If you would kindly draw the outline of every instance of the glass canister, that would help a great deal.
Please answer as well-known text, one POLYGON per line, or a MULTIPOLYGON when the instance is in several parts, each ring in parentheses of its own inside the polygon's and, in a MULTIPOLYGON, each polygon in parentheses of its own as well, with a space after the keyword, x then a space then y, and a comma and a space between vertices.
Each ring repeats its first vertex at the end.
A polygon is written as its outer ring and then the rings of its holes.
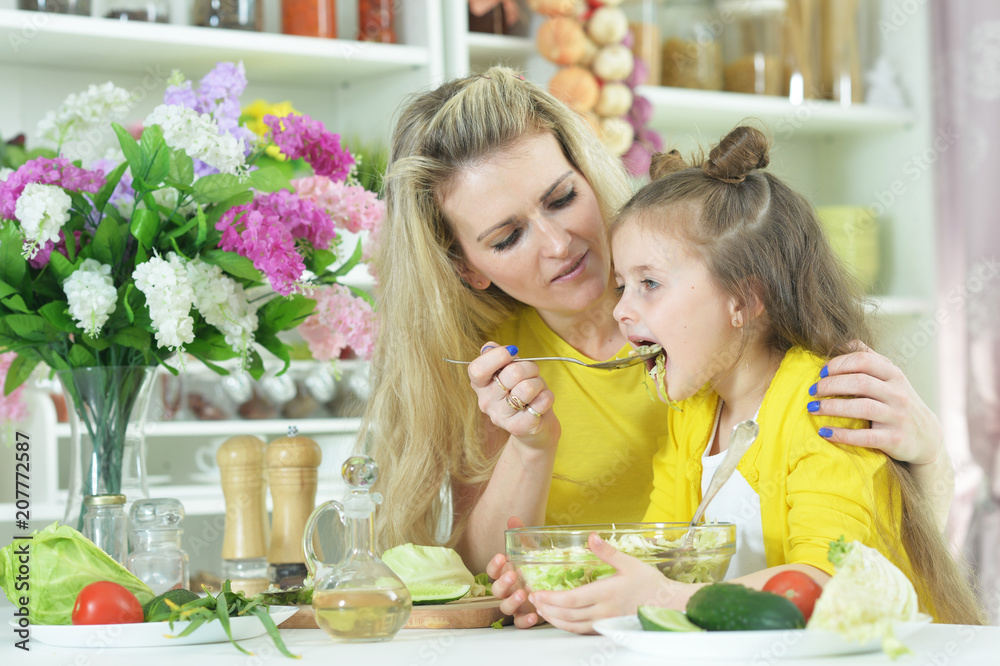
POLYGON ((821 10, 821 0, 787 0, 787 11, 784 35, 785 67, 785 93, 793 103, 800 103, 805 99, 819 98, 823 96, 821 88, 821 32, 820 28, 821 10))
POLYGON ((661 85, 708 90, 721 90, 723 85, 722 59, 718 33, 721 27, 708 0, 665 0, 659 10, 659 21, 661 37, 661 85))
POLYGON ((393 6, 393 0, 358 0, 358 18, 359 24, 357 41, 365 41, 397 44, 397 38, 393 26, 394 13, 393 6))
POLYGON ((281 0, 282 18, 282 31, 285 34, 336 39, 337 35, 336 0, 281 0))
POLYGON ((843 0, 836 2, 829 0, 822 3, 821 70, 821 84, 823 97, 848 105, 864 102, 863 78, 866 66, 870 61, 868 32, 875 21, 869 14, 870 8, 866 0, 843 0))
POLYGON ((82 534, 100 548, 113 559, 124 566, 128 550, 127 540, 128 526, 128 519, 124 511, 126 496, 122 494, 109 494, 107 495, 88 495, 84 497, 84 510, 82 534))
POLYGON ((194 25, 204 27, 260 31, 262 27, 262 4, 260 0, 196 0, 191 19, 194 25))
POLYGON ((661 85, 661 36, 658 18, 659 10, 659 0, 639 0, 634 2, 627 2, 622 4, 621 8, 628 18, 633 38, 632 50, 635 57, 643 60, 649 71, 646 84, 654 86, 661 85))
POLYGON ((786 0, 718 0, 717 5, 720 20, 724 27, 722 31, 722 46, 724 66, 724 89, 728 91, 755 94, 782 95, 785 87, 785 72, 783 43, 786 0))
POLYGON ((89 16, 91 12, 91 5, 90 0, 18 0, 18 9, 32 11, 89 16))
POLYGON ((187 553, 181 548, 181 536, 183 532, 180 526, 185 514, 181 502, 171 498, 137 500, 133 505, 130 514, 131 529, 129 536, 131 551, 127 559, 126 568, 144 582, 158 595, 171 589, 188 589, 190 585, 187 553))

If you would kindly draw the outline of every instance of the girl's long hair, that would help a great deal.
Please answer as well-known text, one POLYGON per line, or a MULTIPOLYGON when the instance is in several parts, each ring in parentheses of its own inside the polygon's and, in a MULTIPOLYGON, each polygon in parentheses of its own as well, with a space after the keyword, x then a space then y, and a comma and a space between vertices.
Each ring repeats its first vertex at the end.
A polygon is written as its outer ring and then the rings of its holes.
POLYGON ((488 422, 482 417, 464 367, 442 362, 442 358, 473 359, 493 331, 522 305, 492 285, 484 290, 472 289, 460 277, 461 250, 440 209, 440 199, 460 172, 496 156, 531 134, 550 133, 556 137, 568 161, 583 174, 595 192, 604 220, 609 220, 631 191, 621 162, 605 150, 579 115, 509 68, 494 67, 479 75, 449 81, 432 91, 414 96, 403 109, 394 132, 384 189, 388 212, 374 261, 381 280, 376 294, 380 322, 371 365, 372 390, 358 440, 381 467, 380 491, 386 499, 375 523, 381 548, 406 542, 455 545, 464 530, 464 516, 455 514, 455 525, 449 534, 440 534, 439 526, 452 516, 442 515, 451 484, 472 488, 487 481, 498 457, 486 445, 488 422))
MULTIPOLYGON (((872 340, 862 289, 837 259, 808 200, 762 168, 768 165, 769 140, 759 129, 742 125, 733 130, 695 166, 689 166, 676 151, 655 156, 650 172, 652 181, 628 201, 611 226, 612 233, 623 224, 637 224, 647 230, 676 234, 695 246, 718 285, 744 305, 762 304, 764 316, 750 320, 772 351, 781 356, 794 345, 829 358, 847 353, 852 339, 872 340)), ((948 549, 926 498, 914 479, 908 464, 887 457, 893 479, 900 490, 902 559, 908 560, 922 605, 943 623, 983 624, 986 617, 967 576, 948 549)), ((898 552, 900 544, 891 541, 892 535, 883 535, 884 552, 898 552)), ((748 332, 744 340, 757 338, 748 332)))

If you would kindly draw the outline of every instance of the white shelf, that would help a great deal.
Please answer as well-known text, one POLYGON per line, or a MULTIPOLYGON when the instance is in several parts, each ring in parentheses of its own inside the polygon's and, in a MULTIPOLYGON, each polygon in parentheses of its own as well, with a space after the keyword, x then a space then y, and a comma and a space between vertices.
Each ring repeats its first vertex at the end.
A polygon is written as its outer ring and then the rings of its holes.
POLYGON ((113 72, 140 72, 149 67, 167 77, 172 69, 191 72, 203 71, 206 63, 243 60, 249 78, 258 83, 323 86, 371 79, 376 76, 429 65, 429 50, 424 47, 302 37, 278 34, 140 22, 128 22, 6 9, 0 9, 0 43, 7 45, 0 55, 0 64, 67 69, 85 68, 113 72))
MULTIPOLYGON (((210 436, 241 435, 270 435, 285 434, 290 426, 294 425, 300 434, 306 435, 323 434, 355 434, 360 426, 360 418, 323 418, 321 419, 273 419, 251 420, 187 421, 171 421, 147 423, 145 429, 145 437, 210 436)), ((66 438, 70 436, 70 426, 66 423, 60 423, 55 426, 55 433, 57 438, 66 438)))
POLYGON ((898 317, 919 316, 931 313, 933 309, 932 303, 925 299, 914 297, 876 296, 870 296, 873 314, 880 315, 898 317))
POLYGON ((473 32, 468 32, 466 37, 470 60, 479 62, 483 61, 506 60, 513 58, 525 58, 533 54, 535 49, 535 44, 533 39, 526 37, 520 37, 473 32))
POLYGON ((635 92, 650 100, 654 108, 652 127, 661 130, 675 130, 682 128, 714 136, 733 127, 744 119, 757 119, 763 121, 779 140, 796 135, 849 134, 886 131, 905 128, 914 121, 913 113, 906 109, 879 108, 863 105, 843 106, 835 102, 822 100, 808 100, 796 106, 783 97, 666 87, 640 86, 635 92))

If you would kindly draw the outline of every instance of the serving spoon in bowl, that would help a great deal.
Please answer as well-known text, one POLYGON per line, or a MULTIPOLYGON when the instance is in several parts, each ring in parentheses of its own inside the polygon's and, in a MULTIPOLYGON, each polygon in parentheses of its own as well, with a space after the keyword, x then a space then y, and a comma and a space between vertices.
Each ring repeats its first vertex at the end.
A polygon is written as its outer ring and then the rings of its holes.
MULTIPOLYGON (((522 358, 518 357, 513 359, 514 362, 523 361, 561 361, 573 363, 590 368, 612 370, 629 367, 643 363, 659 354, 661 350, 653 351, 621 358, 612 359, 605 361, 592 363, 588 363, 575 358, 567 357, 542 357, 522 358)), ((461 364, 468 364, 473 361, 466 361, 444 358, 443 360, 450 363, 461 364)))

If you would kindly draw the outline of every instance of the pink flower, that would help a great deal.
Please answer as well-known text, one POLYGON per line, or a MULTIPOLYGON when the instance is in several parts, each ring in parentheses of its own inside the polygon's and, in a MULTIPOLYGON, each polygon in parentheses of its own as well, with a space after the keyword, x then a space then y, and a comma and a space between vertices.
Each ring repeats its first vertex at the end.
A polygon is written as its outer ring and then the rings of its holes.
MULTIPOLYGON (((55 250, 68 258, 68 250, 66 244, 64 231, 60 230, 59 235, 60 239, 58 243, 54 243, 50 240, 42 247, 34 257, 28 260, 29 265, 33 268, 38 269, 44 268, 50 261, 52 251, 55 250)), ((74 236, 76 240, 77 248, 79 249, 79 242, 81 235, 81 231, 74 231, 74 236)))
POLYGON ((271 130, 274 141, 284 155, 291 159, 304 158, 317 176, 326 176, 334 180, 345 180, 355 162, 350 152, 340 146, 340 134, 328 132, 322 122, 314 120, 308 115, 291 115, 281 118, 269 114, 263 117, 263 121, 271 130))
POLYGON ((368 261, 372 256, 385 214, 385 205, 374 192, 369 191, 358 185, 350 185, 321 176, 317 176, 290 181, 299 196, 312 201, 324 209, 338 227, 356 234, 363 231, 369 232, 369 237, 363 244, 362 261, 368 261))
MULTIPOLYGON (((29 415, 23 396, 24 385, 17 387, 11 394, 5 396, 0 389, 0 425, 26 421, 29 415)), ((4 384, 9 369, 17 355, 13 352, 0 355, 0 388, 4 384)))
POLYGON ((59 186, 67 190, 95 193, 99 191, 106 181, 103 173, 99 171, 91 171, 75 166, 67 158, 52 158, 38 157, 26 162, 9 176, 5 181, 0 181, 0 219, 14 219, 16 202, 27 184, 38 183, 59 186))
POLYGON ((258 195, 251 203, 234 207, 225 212, 215 227, 223 233, 218 247, 228 251, 233 251, 252 260, 255 267, 267 276, 276 292, 283 295, 292 293, 306 266, 296 247, 298 240, 307 241, 313 248, 328 249, 336 236, 333 220, 316 204, 286 191, 258 195))
POLYGON ((349 347, 366 359, 371 357, 377 326, 376 316, 368 302, 353 295, 349 289, 342 285, 331 285, 312 289, 307 296, 316 300, 315 310, 297 329, 308 344, 313 358, 324 361, 339 358, 342 351, 349 347))

